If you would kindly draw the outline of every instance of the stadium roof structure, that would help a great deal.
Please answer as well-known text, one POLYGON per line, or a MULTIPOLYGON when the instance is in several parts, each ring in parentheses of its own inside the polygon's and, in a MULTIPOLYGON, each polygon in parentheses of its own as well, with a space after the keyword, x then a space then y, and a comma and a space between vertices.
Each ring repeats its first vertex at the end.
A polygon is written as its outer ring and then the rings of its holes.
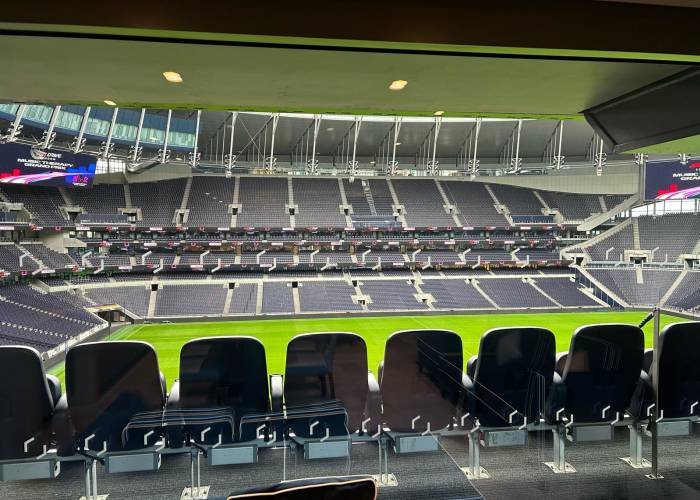
MULTIPOLYGON (((368 115, 430 116, 440 110, 444 117, 497 117, 583 120, 583 111, 688 70, 700 62, 700 51, 686 40, 700 20, 700 10, 685 6, 688 2, 648 2, 637 4, 590 0, 568 0, 564 9, 557 2, 477 1, 468 3, 440 1, 427 5, 419 1, 347 2, 336 5, 314 0, 298 4, 275 1, 266 3, 266 10, 245 2, 178 3, 164 10, 156 5, 140 5, 137 13, 114 1, 104 2, 99 12, 87 1, 77 1, 69 10, 52 3, 30 12, 18 5, 6 5, 0 15, 0 51, 8 55, 3 68, 14 77, 0 82, 0 100, 7 102, 95 105, 111 100, 120 107, 368 115), (168 83, 161 74, 172 70, 182 75, 182 83, 168 83), (408 82, 401 92, 388 89, 395 79, 408 82)), ((696 145, 682 144, 688 152, 696 145)), ((676 152, 676 146, 661 149, 676 152)))

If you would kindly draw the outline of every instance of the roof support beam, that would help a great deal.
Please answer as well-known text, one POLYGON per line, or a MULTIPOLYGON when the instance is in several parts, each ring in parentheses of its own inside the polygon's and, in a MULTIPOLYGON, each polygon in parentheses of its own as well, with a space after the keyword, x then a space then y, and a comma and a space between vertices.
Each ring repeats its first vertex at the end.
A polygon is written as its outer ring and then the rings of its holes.
POLYGON ((143 148, 140 146, 140 142, 143 128, 143 124, 145 116, 146 109, 141 107, 141 111, 136 136, 135 145, 131 148, 132 158, 131 158, 134 163, 140 160, 143 148))
POLYGON ((520 170, 522 165, 522 159, 520 156, 520 143, 522 127, 522 118, 516 122, 516 123, 501 151, 500 158, 500 162, 503 164, 508 164, 506 168, 508 172, 517 174, 520 170))
POLYGON ((168 149, 168 145, 171 122, 172 114, 172 109, 168 109, 167 119, 163 147, 161 153, 161 163, 165 163, 169 160, 170 154, 168 149))
POLYGON ((229 141, 229 148, 228 153, 225 158, 227 172, 231 172, 236 163, 236 155, 233 154, 234 140, 235 127, 237 120, 238 116, 238 112, 234 111, 231 114, 231 133, 229 141))
POLYGON ((26 110, 26 104, 20 104, 15 115, 15 118, 12 124, 9 134, 7 138, 7 142, 15 142, 23 126, 24 125, 20 124, 26 110))
POLYGON ((473 141, 473 154, 472 158, 468 160, 468 168, 469 174, 472 179, 476 177, 479 173, 479 161, 477 157, 479 138, 481 127, 482 122, 481 118, 477 118, 473 132, 474 136, 473 141))
POLYGON ((111 156, 111 151, 113 147, 112 139, 114 128, 116 121, 118 113, 119 107, 114 107, 113 112, 106 140, 102 145, 101 152, 101 158, 106 159, 111 156))
POLYGON ((196 115, 195 138, 194 143, 193 150, 190 154, 189 163, 192 167, 196 167, 198 165, 201 153, 198 150, 198 145, 199 133, 201 117, 201 110, 197 110, 196 115))
POLYGON ((43 141, 42 145, 42 149, 49 149, 51 146, 55 137, 54 129, 59 114, 62 106, 58 105, 54 107, 47 129, 44 133, 43 141))
POLYGON ((352 154, 352 159, 349 165, 349 170, 351 175, 354 176, 357 171, 358 162, 356 160, 356 154, 358 138, 362 123, 362 116, 355 116, 354 129, 354 136, 352 154))
MULTIPOLYGON (((323 115, 314 115, 313 122, 313 135, 312 152, 311 159, 306 161, 306 174, 314 175, 318 173, 318 160, 316 160, 316 152, 317 140, 320 127, 322 121, 323 115)), ((307 138, 308 141, 308 135, 307 138)))
POLYGON ((72 145, 72 149, 74 153, 78 153, 82 151, 85 143, 84 134, 89 118, 91 110, 91 106, 86 106, 80 125, 78 135, 72 145))
POLYGON ((276 159, 274 156, 274 149, 276 132, 279 119, 279 113, 274 113, 272 116, 271 146, 269 159, 266 159, 265 166, 265 170, 267 173, 271 173, 275 172, 276 168, 276 159))
POLYGON ((557 124, 548 141, 542 156, 542 161, 547 164, 555 167, 555 169, 560 170, 564 164, 564 159, 565 157, 561 154, 563 139, 564 120, 560 120, 557 124))
POLYGON ((427 165, 427 171, 428 175, 437 176, 439 171, 438 166, 439 161, 436 161, 436 155, 437 143, 441 125, 442 121, 442 116, 435 116, 435 122, 433 128, 432 155, 431 159, 427 165))

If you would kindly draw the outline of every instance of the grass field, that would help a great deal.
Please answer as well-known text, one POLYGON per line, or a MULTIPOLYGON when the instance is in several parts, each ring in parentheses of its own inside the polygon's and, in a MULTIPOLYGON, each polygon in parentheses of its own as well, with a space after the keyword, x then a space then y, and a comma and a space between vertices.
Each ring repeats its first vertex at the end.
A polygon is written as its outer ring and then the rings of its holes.
MULTIPOLYGON (((592 312, 588 313, 502 314, 470 315, 416 316, 368 317, 240 321, 202 323, 182 323, 127 326, 111 336, 110 340, 141 340, 151 343, 157 351, 161 369, 169 384, 178 377, 180 347, 186 342, 197 337, 232 335, 244 335, 256 337, 265 345, 269 373, 283 373, 287 343, 294 336, 301 333, 329 331, 348 331, 360 334, 367 343, 369 366, 374 372, 383 356, 385 341, 389 334, 397 330, 424 328, 449 329, 459 333, 463 340, 465 360, 477 352, 481 335, 490 328, 501 326, 541 326, 551 329, 556 335, 557 351, 568 350, 571 335, 576 328, 584 324, 617 322, 637 324, 643 319, 646 313, 640 312, 592 312)), ((645 326, 646 344, 651 347, 652 323, 645 326)), ((63 364, 53 367, 51 372, 63 379, 63 364)), ((679 320, 665 315, 662 325, 679 320)))

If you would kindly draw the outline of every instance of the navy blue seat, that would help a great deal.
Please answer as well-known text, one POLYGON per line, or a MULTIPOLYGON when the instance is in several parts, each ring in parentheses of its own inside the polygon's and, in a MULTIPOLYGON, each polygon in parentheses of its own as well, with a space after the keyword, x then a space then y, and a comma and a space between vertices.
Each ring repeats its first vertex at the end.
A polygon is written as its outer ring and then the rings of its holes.
POLYGON ((454 332, 446 330, 410 330, 393 333, 386 342, 384 360, 379 368, 380 387, 383 409, 382 417, 385 425, 394 432, 422 432, 430 426, 431 430, 437 431, 453 424, 453 419, 457 415, 464 396, 463 359, 462 342, 460 336, 454 332))
POLYGON ((638 385, 643 365, 644 347, 644 335, 639 327, 627 324, 600 324, 583 326, 577 329, 572 337, 569 351, 566 357, 560 381, 555 381, 553 388, 556 394, 551 407, 549 416, 550 422, 557 418, 557 411, 562 409, 567 419, 573 415, 574 423, 599 423, 610 422, 623 415, 629 406, 633 394, 638 385))
POLYGON ((255 438, 255 436, 242 435, 240 428, 241 419, 248 414, 257 414, 270 412, 270 401, 265 351, 261 341, 251 337, 212 337, 192 340, 183 345, 180 355, 180 378, 172 386, 167 405, 169 425, 173 430, 169 434, 172 447, 185 440, 179 431, 198 435, 197 441, 201 444, 215 444, 222 437, 222 444, 255 438), (212 431, 205 434, 204 442, 199 438, 201 431, 208 427, 212 431), (172 425, 180 418, 182 422, 181 426, 172 425))
POLYGON ((478 358, 470 360, 471 386, 468 392, 468 412, 478 418, 481 427, 505 427, 524 424, 526 418, 528 423, 536 423, 543 414, 547 398, 553 382, 555 362, 555 335, 548 329, 533 327, 492 328, 481 337, 478 358))
POLYGON ((323 428, 314 429, 314 436, 309 435, 309 423, 317 420, 317 416, 324 415, 321 426, 329 429, 330 434, 335 436, 352 434, 362 430, 362 423, 374 413, 371 409, 370 386, 376 384, 368 371, 366 343, 358 334, 343 332, 298 334, 288 343, 287 350, 284 384, 284 400, 289 418, 288 422, 297 436, 308 437, 322 436, 323 428))
POLYGON ((46 374, 40 354, 34 348, 22 346, 0 346, 0 422, 0 460, 22 460, 34 458, 45 452, 44 446, 51 448, 56 444, 54 429, 55 424, 54 419, 56 408, 61 396, 61 385, 57 378, 46 374))
POLYGON ((145 434, 160 426, 165 402, 165 381, 159 370, 156 354, 152 346, 144 342, 132 341, 83 343, 70 349, 67 354, 65 368, 67 399, 70 418, 75 430, 75 444, 78 449, 84 448, 85 439, 92 437, 88 444, 90 451, 100 451, 106 444, 106 451, 110 452, 143 448, 154 443, 144 443, 145 434))

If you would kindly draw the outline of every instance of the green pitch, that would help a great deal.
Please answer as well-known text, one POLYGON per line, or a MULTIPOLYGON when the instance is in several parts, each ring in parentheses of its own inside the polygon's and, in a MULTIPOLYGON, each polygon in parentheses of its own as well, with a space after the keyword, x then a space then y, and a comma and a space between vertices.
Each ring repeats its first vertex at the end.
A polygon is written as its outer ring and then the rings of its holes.
MULTIPOLYGON (((568 350, 570 339, 573 332, 579 326, 592 323, 609 323, 616 322, 638 324, 647 313, 641 312, 589 312, 584 313, 504 314, 424 316, 365 317, 358 316, 339 318, 266 320, 136 325, 125 327, 111 336, 109 340, 141 340, 152 344, 157 352, 160 366, 169 384, 178 377, 179 353, 184 342, 200 337, 232 335, 252 336, 259 339, 265 346, 269 373, 284 373, 286 345, 293 336, 301 333, 331 331, 347 331, 360 334, 367 343, 369 368, 375 371, 382 358, 387 336, 398 330, 427 328, 452 330, 460 334, 463 340, 465 360, 477 353, 481 335, 489 329, 501 326, 539 326, 551 329, 556 335, 557 351, 568 350)), ((652 323, 645 327, 647 347, 651 346, 652 323)), ((53 367, 51 372, 63 379, 63 364, 53 367)), ((680 320, 667 316, 662 316, 662 325, 680 320)))

